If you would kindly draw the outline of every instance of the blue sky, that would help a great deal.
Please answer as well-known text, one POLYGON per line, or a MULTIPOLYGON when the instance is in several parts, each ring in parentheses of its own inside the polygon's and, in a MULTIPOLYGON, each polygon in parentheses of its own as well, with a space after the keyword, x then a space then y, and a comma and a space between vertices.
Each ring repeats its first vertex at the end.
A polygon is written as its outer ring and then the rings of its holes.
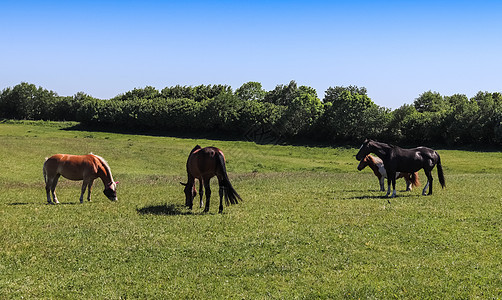
POLYGON ((64 95, 72 95, 81 91, 98 98, 107 99, 130 90, 150 85, 160 89, 173 85, 227 84, 236 89, 247 81, 259 81, 267 91, 292 80, 316 89, 321 100, 327 87, 355 85, 367 88, 369 97, 378 105, 394 109, 406 103, 410 104, 423 92, 430 90, 446 95, 460 93, 472 97, 478 91, 502 92, 502 1, 496 1, 316 1, 150 1, 20 1, 0 1, 0 90, 26 81, 64 95))

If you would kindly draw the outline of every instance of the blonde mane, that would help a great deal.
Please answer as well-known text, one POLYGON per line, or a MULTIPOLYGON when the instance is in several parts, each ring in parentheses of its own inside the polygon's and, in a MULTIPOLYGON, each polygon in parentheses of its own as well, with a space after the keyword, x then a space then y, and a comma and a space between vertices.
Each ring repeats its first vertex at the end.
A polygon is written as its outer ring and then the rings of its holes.
POLYGON ((107 171, 110 175, 111 181, 114 182, 112 174, 111 169, 108 164, 106 160, 100 156, 92 153, 93 152, 89 153, 89 154, 94 156, 98 158, 102 163, 106 169, 107 171))

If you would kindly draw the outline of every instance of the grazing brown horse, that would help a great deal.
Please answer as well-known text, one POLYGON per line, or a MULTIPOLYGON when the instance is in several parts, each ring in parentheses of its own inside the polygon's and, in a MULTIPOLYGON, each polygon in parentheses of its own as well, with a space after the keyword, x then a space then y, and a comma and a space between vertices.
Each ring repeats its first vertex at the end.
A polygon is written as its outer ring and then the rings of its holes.
POLYGON ((117 201, 116 190, 116 186, 118 182, 114 182, 110 168, 107 162, 102 157, 92 154, 85 155, 79 155, 57 154, 52 156, 45 161, 43 168, 43 172, 46 185, 47 201, 51 205, 51 193, 55 204, 59 203, 55 193, 56 186, 61 175, 66 178, 72 180, 83 180, 80 198, 80 203, 83 203, 83 199, 86 188, 88 188, 88 193, 87 200, 91 202, 91 191, 93 182, 96 178, 100 178, 105 186, 104 193, 110 200, 117 201))
POLYGON ((216 147, 211 147, 201 148, 198 144, 191 151, 186 164, 188 179, 187 183, 179 182, 186 187, 184 189, 186 200, 185 205, 192 210, 194 196, 196 196, 195 179, 199 179, 200 207, 202 207, 203 185, 206 193, 206 202, 204 212, 209 212, 211 191, 210 186, 210 179, 216 175, 219 185, 219 196, 220 198, 219 213, 223 212, 223 197, 225 197, 226 205, 239 203, 237 199, 242 200, 239 195, 232 186, 229 180, 226 170, 224 153, 216 147))
MULTIPOLYGON (((380 187, 380 191, 385 191, 384 182, 385 178, 387 178, 387 174, 382 160, 380 158, 371 156, 372 155, 368 155, 362 159, 359 164, 357 168, 359 171, 363 170, 366 166, 370 167, 379 180, 380 187)), ((410 173, 396 172, 396 179, 404 178, 406 182, 406 191, 411 191, 413 187, 419 186, 420 184, 418 176, 418 172, 410 173)))
POLYGON ((371 153, 375 154, 382 160, 387 173, 388 189, 386 196, 390 196, 391 187, 391 183, 394 191, 390 197, 394 197, 396 194, 395 183, 396 179, 395 172, 402 172, 413 173, 423 168, 427 178, 427 182, 422 192, 423 195, 426 195, 427 188, 429 188, 427 195, 431 195, 433 190, 433 183, 432 170, 437 165, 438 178, 443 189, 445 186, 445 179, 439 154, 434 150, 423 146, 410 149, 406 149, 396 146, 376 141, 366 138, 356 155, 356 159, 360 161, 367 155, 371 153))

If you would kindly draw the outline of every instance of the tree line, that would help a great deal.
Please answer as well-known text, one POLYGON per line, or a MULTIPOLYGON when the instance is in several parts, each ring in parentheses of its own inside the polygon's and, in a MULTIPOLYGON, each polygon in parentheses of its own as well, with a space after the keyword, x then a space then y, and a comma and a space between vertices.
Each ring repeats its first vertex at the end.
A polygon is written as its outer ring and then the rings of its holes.
POLYGON ((216 132, 240 136, 255 141, 262 139, 272 141, 281 139, 291 141, 304 141, 324 143, 344 143, 359 142, 366 137, 404 145, 434 144, 439 145, 502 145, 502 94, 498 92, 478 92, 472 99, 462 94, 443 96, 436 92, 427 91, 419 95, 412 104, 405 104, 394 110, 376 105, 368 96, 365 87, 349 86, 337 86, 328 88, 323 99, 319 98, 315 89, 307 86, 298 86, 294 80, 285 85, 277 85, 273 90, 265 91, 259 82, 247 82, 234 91, 229 85, 172 86, 159 90, 153 87, 137 88, 110 99, 97 99, 81 92, 71 96, 59 96, 55 92, 24 82, 12 87, 5 88, 0 95, 0 118, 15 119, 77 121, 86 126, 139 130, 198 132, 216 132))

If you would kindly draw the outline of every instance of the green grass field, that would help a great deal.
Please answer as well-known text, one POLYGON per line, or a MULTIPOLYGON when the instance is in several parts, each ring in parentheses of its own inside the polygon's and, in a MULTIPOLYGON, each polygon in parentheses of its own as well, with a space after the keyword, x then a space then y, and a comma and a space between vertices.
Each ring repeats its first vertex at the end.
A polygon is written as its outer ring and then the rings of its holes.
POLYGON ((434 196, 420 196, 426 177, 420 172, 422 187, 404 193, 405 181, 398 181, 398 195, 389 206, 378 190, 378 182, 370 170, 356 171, 355 149, 343 148, 259 145, 249 142, 190 139, 67 130, 75 123, 27 122, 2 121, 0 128, 0 299, 19 298, 85 299, 153 298, 168 299, 180 298, 199 299, 232 298, 238 299, 351 298, 465 298, 502 299, 502 152, 473 152, 439 149, 445 173, 447 188, 441 191, 434 169, 435 185, 434 196), (205 215, 198 207, 191 212, 184 208, 184 193, 179 181, 186 181, 185 163, 188 153, 196 144, 219 147, 225 152, 230 180, 243 199, 242 203, 225 208, 223 214, 218 214, 217 185, 214 179, 211 211, 205 215), (61 179, 56 190, 61 205, 47 205, 42 173, 44 158, 57 153, 84 154, 90 152, 103 156, 110 164, 115 180, 119 181, 118 202, 111 202, 102 194, 103 184, 96 179, 91 202, 79 203, 80 183, 61 179))

